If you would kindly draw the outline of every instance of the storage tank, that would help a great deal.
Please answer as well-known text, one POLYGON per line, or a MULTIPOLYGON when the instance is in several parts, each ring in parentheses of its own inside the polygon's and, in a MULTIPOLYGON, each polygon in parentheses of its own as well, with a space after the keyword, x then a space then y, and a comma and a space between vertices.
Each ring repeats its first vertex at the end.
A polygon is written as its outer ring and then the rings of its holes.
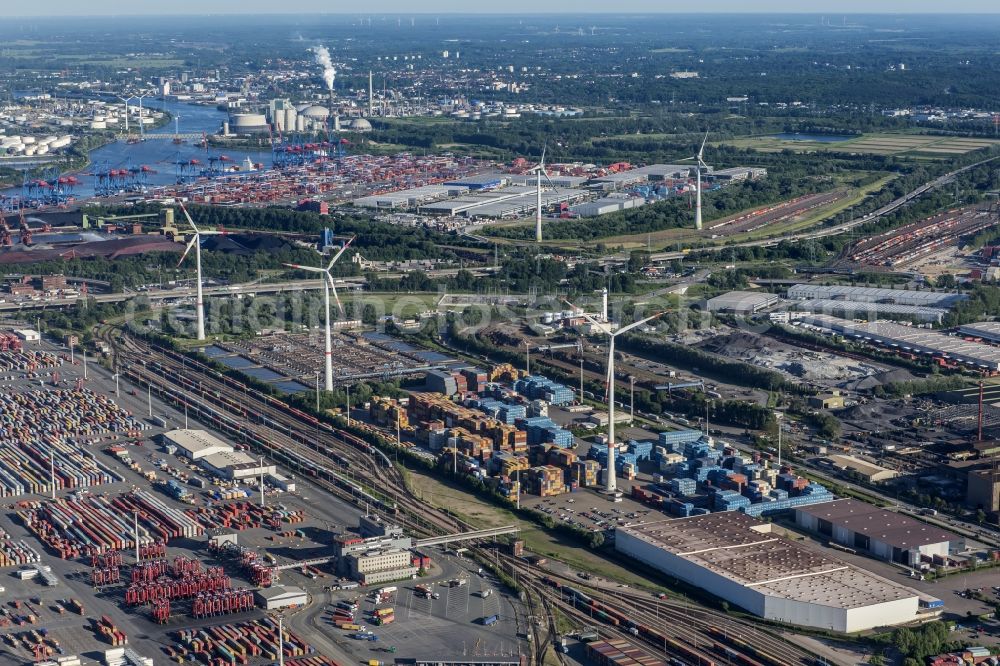
POLYGON ((294 131, 296 127, 296 122, 298 114, 294 108, 288 108, 283 111, 284 119, 284 123, 283 127, 285 127, 287 131, 294 131))
POLYGON ((231 131, 235 133, 265 133, 269 131, 269 127, 265 115, 258 113, 242 113, 231 115, 229 121, 231 131))
POLYGON ((26 145, 30 145, 35 143, 36 141, 35 137, 27 136, 26 136, 22 138, 22 143, 26 145))

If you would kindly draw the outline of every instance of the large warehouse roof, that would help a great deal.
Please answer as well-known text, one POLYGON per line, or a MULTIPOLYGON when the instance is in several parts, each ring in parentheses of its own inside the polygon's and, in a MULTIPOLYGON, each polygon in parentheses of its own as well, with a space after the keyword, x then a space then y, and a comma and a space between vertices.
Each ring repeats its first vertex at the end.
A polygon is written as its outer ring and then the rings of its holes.
POLYGON ((815 327, 820 329, 913 353, 919 353, 943 357, 961 363, 993 370, 1000 370, 1000 349, 990 345, 966 341, 962 338, 931 330, 915 328, 887 322, 877 322, 862 324, 822 314, 802 316, 797 323, 815 327))
POLYGON ((778 296, 767 292, 739 291, 732 291, 706 300, 708 308, 711 312, 728 311, 740 313, 755 313, 759 310, 773 305, 781 300, 778 296))
POLYGON ((879 303, 820 298, 796 301, 792 306, 793 310, 818 313, 845 314, 853 319, 860 318, 872 320, 887 316, 897 315, 916 319, 927 322, 940 322, 949 310, 943 308, 897 304, 893 303, 879 303))
POLYGON ((1000 322, 978 322, 960 326, 958 330, 962 335, 976 337, 995 342, 1000 342, 1000 322))
POLYGON ((813 516, 901 549, 912 549, 921 546, 962 540, 959 536, 953 533, 907 516, 875 507, 869 504, 852 499, 841 499, 830 502, 797 508, 799 512, 813 516))
POLYGON ((798 284, 789 288, 788 297, 792 299, 807 299, 820 298, 850 300, 859 302, 888 303, 949 308, 968 297, 964 294, 953 292, 922 291, 849 286, 843 285, 828 285, 798 284))
POLYGON ((770 525, 739 512, 719 512, 693 517, 660 521, 616 529, 745 587, 752 588, 762 594, 842 609, 858 608, 914 597, 912 591, 873 574, 784 538, 770 535, 770 525))
POLYGON ((213 455, 233 452, 233 447, 205 430, 186 429, 177 429, 164 433, 164 438, 169 442, 175 445, 188 457, 192 459, 198 459, 213 455))

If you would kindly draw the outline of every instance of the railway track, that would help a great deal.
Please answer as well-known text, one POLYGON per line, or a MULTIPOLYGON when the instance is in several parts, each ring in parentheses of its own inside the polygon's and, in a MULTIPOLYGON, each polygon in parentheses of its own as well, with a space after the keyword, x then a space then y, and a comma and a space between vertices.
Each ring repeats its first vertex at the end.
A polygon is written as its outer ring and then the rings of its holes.
MULTIPOLYGON (((545 589, 563 591, 559 604, 563 607, 571 606, 579 617, 580 605, 566 599, 565 588, 585 592, 586 596, 612 611, 606 615, 611 619, 616 612, 623 615, 626 622, 630 622, 636 631, 621 631, 622 621, 617 626, 620 633, 645 639, 646 644, 655 645, 658 641, 662 650, 669 653, 672 647, 671 640, 723 658, 731 658, 731 654, 720 654, 720 640, 729 642, 728 647, 739 640, 759 663, 773 665, 813 664, 813 659, 810 653, 750 622, 673 598, 657 599, 645 593, 623 588, 610 589, 561 574, 537 569, 508 557, 511 566, 519 567, 519 577, 532 577, 545 589)), ((607 622, 594 612, 600 609, 589 606, 582 616, 584 620, 607 622)))
MULTIPOLYGON (((341 431, 184 355, 123 334, 106 333, 113 346, 116 366, 124 377, 198 417, 302 475, 327 492, 355 504, 375 503, 415 535, 430 536, 476 529, 460 519, 424 505, 407 488, 401 471, 379 450, 350 433, 341 431)), ((609 611, 639 627, 649 627, 654 640, 622 628, 622 624, 601 626, 608 635, 643 641, 647 647, 671 656, 677 664, 712 663, 710 655, 719 653, 712 632, 714 627, 748 642, 742 649, 733 648, 721 657, 742 664, 803 664, 806 654, 786 642, 754 627, 751 623, 734 620, 723 614, 670 600, 655 600, 634 592, 610 594, 606 589, 561 577, 594 594, 609 611), (755 661, 750 653, 783 655, 787 660, 755 661), (685 660, 683 653, 705 651, 708 661, 685 660)), ((533 616, 545 615, 545 622, 529 622, 528 630, 534 634, 534 662, 540 664, 558 632, 551 612, 554 608, 585 624, 594 619, 542 580, 554 575, 517 558, 502 556, 527 593, 525 600, 533 616)), ((488 550, 472 547, 485 561, 496 557, 488 550)))

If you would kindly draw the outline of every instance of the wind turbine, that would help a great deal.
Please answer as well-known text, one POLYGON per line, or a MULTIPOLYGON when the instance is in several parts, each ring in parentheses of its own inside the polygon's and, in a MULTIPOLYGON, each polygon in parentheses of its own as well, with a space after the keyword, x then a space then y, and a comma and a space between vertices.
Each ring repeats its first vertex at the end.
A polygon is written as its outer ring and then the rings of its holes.
POLYGON ((206 235, 219 235, 219 231, 202 231, 198 229, 183 203, 179 204, 189 224, 194 231, 194 235, 186 247, 178 263, 179 267, 192 248, 195 248, 197 279, 196 301, 197 319, 197 340, 205 340, 205 328, 203 298, 203 283, 201 257, 201 236, 206 235))
POLYGON ((344 316, 344 309, 337 293, 331 271, 333 267, 353 241, 355 237, 351 237, 340 249, 325 268, 292 264, 283 264, 286 266, 309 272, 320 273, 324 275, 323 283, 324 287, 324 299, 326 315, 325 320, 325 377, 326 391, 333 391, 332 345, 330 307, 330 294, 332 290, 341 316, 344 316))
POLYGON ((125 118, 125 134, 127 135, 129 132, 129 126, 128 103, 135 97, 131 95, 127 97, 123 97, 115 95, 118 99, 124 102, 125 106, 125 110, 124 114, 125 118))
POLYGON ((699 149, 696 155, 684 159, 687 160, 696 160, 696 199, 695 228, 700 231, 703 227, 702 218, 702 198, 701 175, 701 169, 708 166, 703 160, 703 153, 708 134, 707 131, 699 149))
MULTIPOLYGON (((605 480, 605 492, 609 494, 617 492, 615 462, 615 341, 617 337, 663 315, 665 312, 659 312, 621 328, 616 331, 612 331, 610 323, 600 322, 586 313, 581 313, 584 318, 588 320, 595 329, 608 337, 609 343, 608 368, 608 407, 609 419, 608 442, 608 456, 605 480)), ((570 302, 566 301, 567 305, 574 307, 570 302)))
POLYGON ((535 238, 536 242, 542 242, 542 177, 544 176, 549 185, 554 188, 545 168, 545 158, 546 148, 544 145, 540 160, 541 161, 527 173, 536 173, 536 197, 535 238))

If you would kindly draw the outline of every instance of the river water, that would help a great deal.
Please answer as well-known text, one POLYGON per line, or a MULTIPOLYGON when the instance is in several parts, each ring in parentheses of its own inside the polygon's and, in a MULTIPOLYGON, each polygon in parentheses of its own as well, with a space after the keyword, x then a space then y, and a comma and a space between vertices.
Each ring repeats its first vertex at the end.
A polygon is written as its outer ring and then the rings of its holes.
MULTIPOLYGON (((177 162, 197 159, 206 165, 210 156, 227 155, 235 164, 241 164, 249 156, 252 162, 263 164, 265 168, 272 166, 271 151, 226 150, 213 147, 205 148, 194 146, 201 139, 189 140, 183 144, 175 145, 172 140, 176 125, 172 120, 168 125, 146 133, 150 138, 143 142, 132 144, 119 140, 91 151, 89 155, 91 163, 78 177, 81 183, 73 191, 78 200, 93 196, 96 178, 93 174, 103 170, 146 166, 153 170, 146 175, 146 186, 151 187, 173 184, 177 179, 177 162)), ((212 106, 204 106, 185 103, 154 100, 148 108, 165 110, 178 119, 177 128, 181 134, 213 134, 218 132, 228 115, 212 106)), ((20 187, 3 193, 14 196, 20 193, 20 187)), ((135 129, 134 123, 129 130, 134 133, 135 129)))

